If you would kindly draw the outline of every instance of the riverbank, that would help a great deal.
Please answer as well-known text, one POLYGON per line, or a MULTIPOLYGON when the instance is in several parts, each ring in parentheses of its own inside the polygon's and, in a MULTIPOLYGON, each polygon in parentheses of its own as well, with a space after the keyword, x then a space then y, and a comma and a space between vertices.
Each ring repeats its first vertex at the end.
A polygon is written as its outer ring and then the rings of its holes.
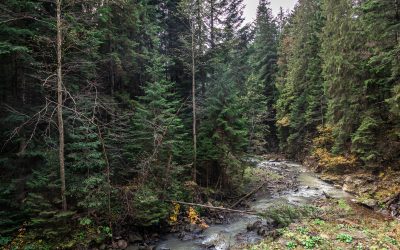
POLYGON ((288 226, 279 230, 279 236, 274 238, 271 237, 256 245, 247 246, 247 249, 252 250, 277 249, 354 249, 361 250, 365 249, 378 250, 384 249, 391 250, 400 249, 400 225, 398 221, 390 217, 377 213, 370 209, 342 199, 318 199, 311 204, 317 209, 313 216, 303 218, 296 222, 292 223, 288 226))
POLYGON ((340 188, 346 192, 353 194, 355 197, 354 201, 370 208, 378 212, 395 217, 400 218, 400 171, 395 171, 390 168, 386 168, 374 171, 360 167, 354 168, 349 168, 345 170, 329 169, 320 168, 318 162, 311 158, 304 161, 304 165, 318 174, 319 178, 340 188))
POLYGON ((321 199, 316 199, 310 205, 314 206, 316 212, 310 216, 306 216, 284 228, 279 229, 277 237, 269 237, 258 244, 246 246, 250 250, 273 249, 355 249, 359 250, 366 249, 384 249, 391 250, 400 249, 400 224, 398 219, 400 204, 400 172, 390 170, 372 172, 358 167, 356 171, 340 171, 321 169, 316 162, 308 159, 303 164, 309 169, 315 172, 320 179, 354 196, 348 199, 336 199, 327 195, 321 199))

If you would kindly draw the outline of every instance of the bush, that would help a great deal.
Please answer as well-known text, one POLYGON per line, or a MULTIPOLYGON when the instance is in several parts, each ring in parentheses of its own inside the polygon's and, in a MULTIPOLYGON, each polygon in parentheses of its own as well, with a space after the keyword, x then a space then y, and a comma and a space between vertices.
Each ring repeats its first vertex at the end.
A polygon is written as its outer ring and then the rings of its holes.
POLYGON ((281 204, 279 204, 269 209, 262 214, 262 216, 273 219, 273 220, 277 222, 280 227, 285 227, 287 226, 296 220, 300 219, 303 217, 311 216, 315 213, 316 209, 316 208, 309 206, 305 206, 299 207, 291 205, 281 204))
POLYGON ((345 155, 347 156, 339 155, 335 155, 331 153, 334 142, 333 132, 333 128, 329 126, 324 127, 320 126, 318 128, 318 135, 313 141, 313 146, 312 157, 318 162, 318 166, 322 168, 322 170, 335 171, 341 171, 349 169, 356 167, 357 163, 357 157, 353 155, 345 155))

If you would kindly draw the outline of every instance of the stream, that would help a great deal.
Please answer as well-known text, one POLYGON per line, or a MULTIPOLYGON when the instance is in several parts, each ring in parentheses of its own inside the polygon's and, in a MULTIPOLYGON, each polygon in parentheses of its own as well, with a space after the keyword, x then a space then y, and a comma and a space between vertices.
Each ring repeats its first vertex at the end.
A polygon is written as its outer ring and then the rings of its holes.
MULTIPOLYGON (((349 194, 319 179, 311 172, 301 165, 291 162, 285 161, 257 160, 256 167, 264 169, 269 172, 275 173, 284 176, 283 182, 291 183, 287 189, 278 191, 271 189, 264 190, 255 195, 253 201, 249 203, 249 210, 261 212, 276 204, 307 205, 313 200, 327 196, 341 199, 351 198, 349 194)), ((259 218, 261 217, 246 214, 233 217, 228 224, 218 225, 210 225, 210 227, 200 234, 198 238, 184 241, 178 238, 178 234, 169 234, 159 243, 156 249, 161 250, 189 250, 212 249, 222 250, 234 248, 239 244, 254 244, 264 239, 255 232, 247 230, 247 226, 263 219, 259 218)))

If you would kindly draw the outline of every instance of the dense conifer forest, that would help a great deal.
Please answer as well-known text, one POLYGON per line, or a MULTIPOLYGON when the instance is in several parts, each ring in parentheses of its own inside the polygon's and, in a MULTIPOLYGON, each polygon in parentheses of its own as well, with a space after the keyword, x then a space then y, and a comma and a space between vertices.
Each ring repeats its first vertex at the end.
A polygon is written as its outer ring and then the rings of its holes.
POLYGON ((1 0, 0 5, 0 246, 9 249, 86 249, 113 241, 126 228, 139 231, 158 232, 173 220, 174 201, 205 204, 210 200, 223 202, 242 194, 247 156, 275 153, 297 161, 311 162, 319 171, 334 169, 343 174, 360 169, 376 174, 389 169, 400 177, 400 162, 400 0, 300 0, 292 12, 280 11, 279 16, 273 16, 269 0, 260 0, 254 23, 244 23, 242 0, 1 0))

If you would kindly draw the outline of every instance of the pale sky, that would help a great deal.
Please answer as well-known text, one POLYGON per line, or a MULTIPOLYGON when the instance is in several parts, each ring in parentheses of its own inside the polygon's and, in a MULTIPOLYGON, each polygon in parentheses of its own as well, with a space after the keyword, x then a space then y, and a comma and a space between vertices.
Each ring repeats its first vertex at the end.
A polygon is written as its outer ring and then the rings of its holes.
MULTIPOLYGON (((244 13, 246 20, 245 22, 251 22, 255 19, 256 15, 256 12, 259 0, 245 0, 243 1, 246 6, 244 13)), ((287 9, 292 10, 295 5, 297 2, 297 0, 270 0, 271 4, 271 7, 275 16, 276 16, 279 11, 280 7, 282 6, 285 11, 287 9)))

